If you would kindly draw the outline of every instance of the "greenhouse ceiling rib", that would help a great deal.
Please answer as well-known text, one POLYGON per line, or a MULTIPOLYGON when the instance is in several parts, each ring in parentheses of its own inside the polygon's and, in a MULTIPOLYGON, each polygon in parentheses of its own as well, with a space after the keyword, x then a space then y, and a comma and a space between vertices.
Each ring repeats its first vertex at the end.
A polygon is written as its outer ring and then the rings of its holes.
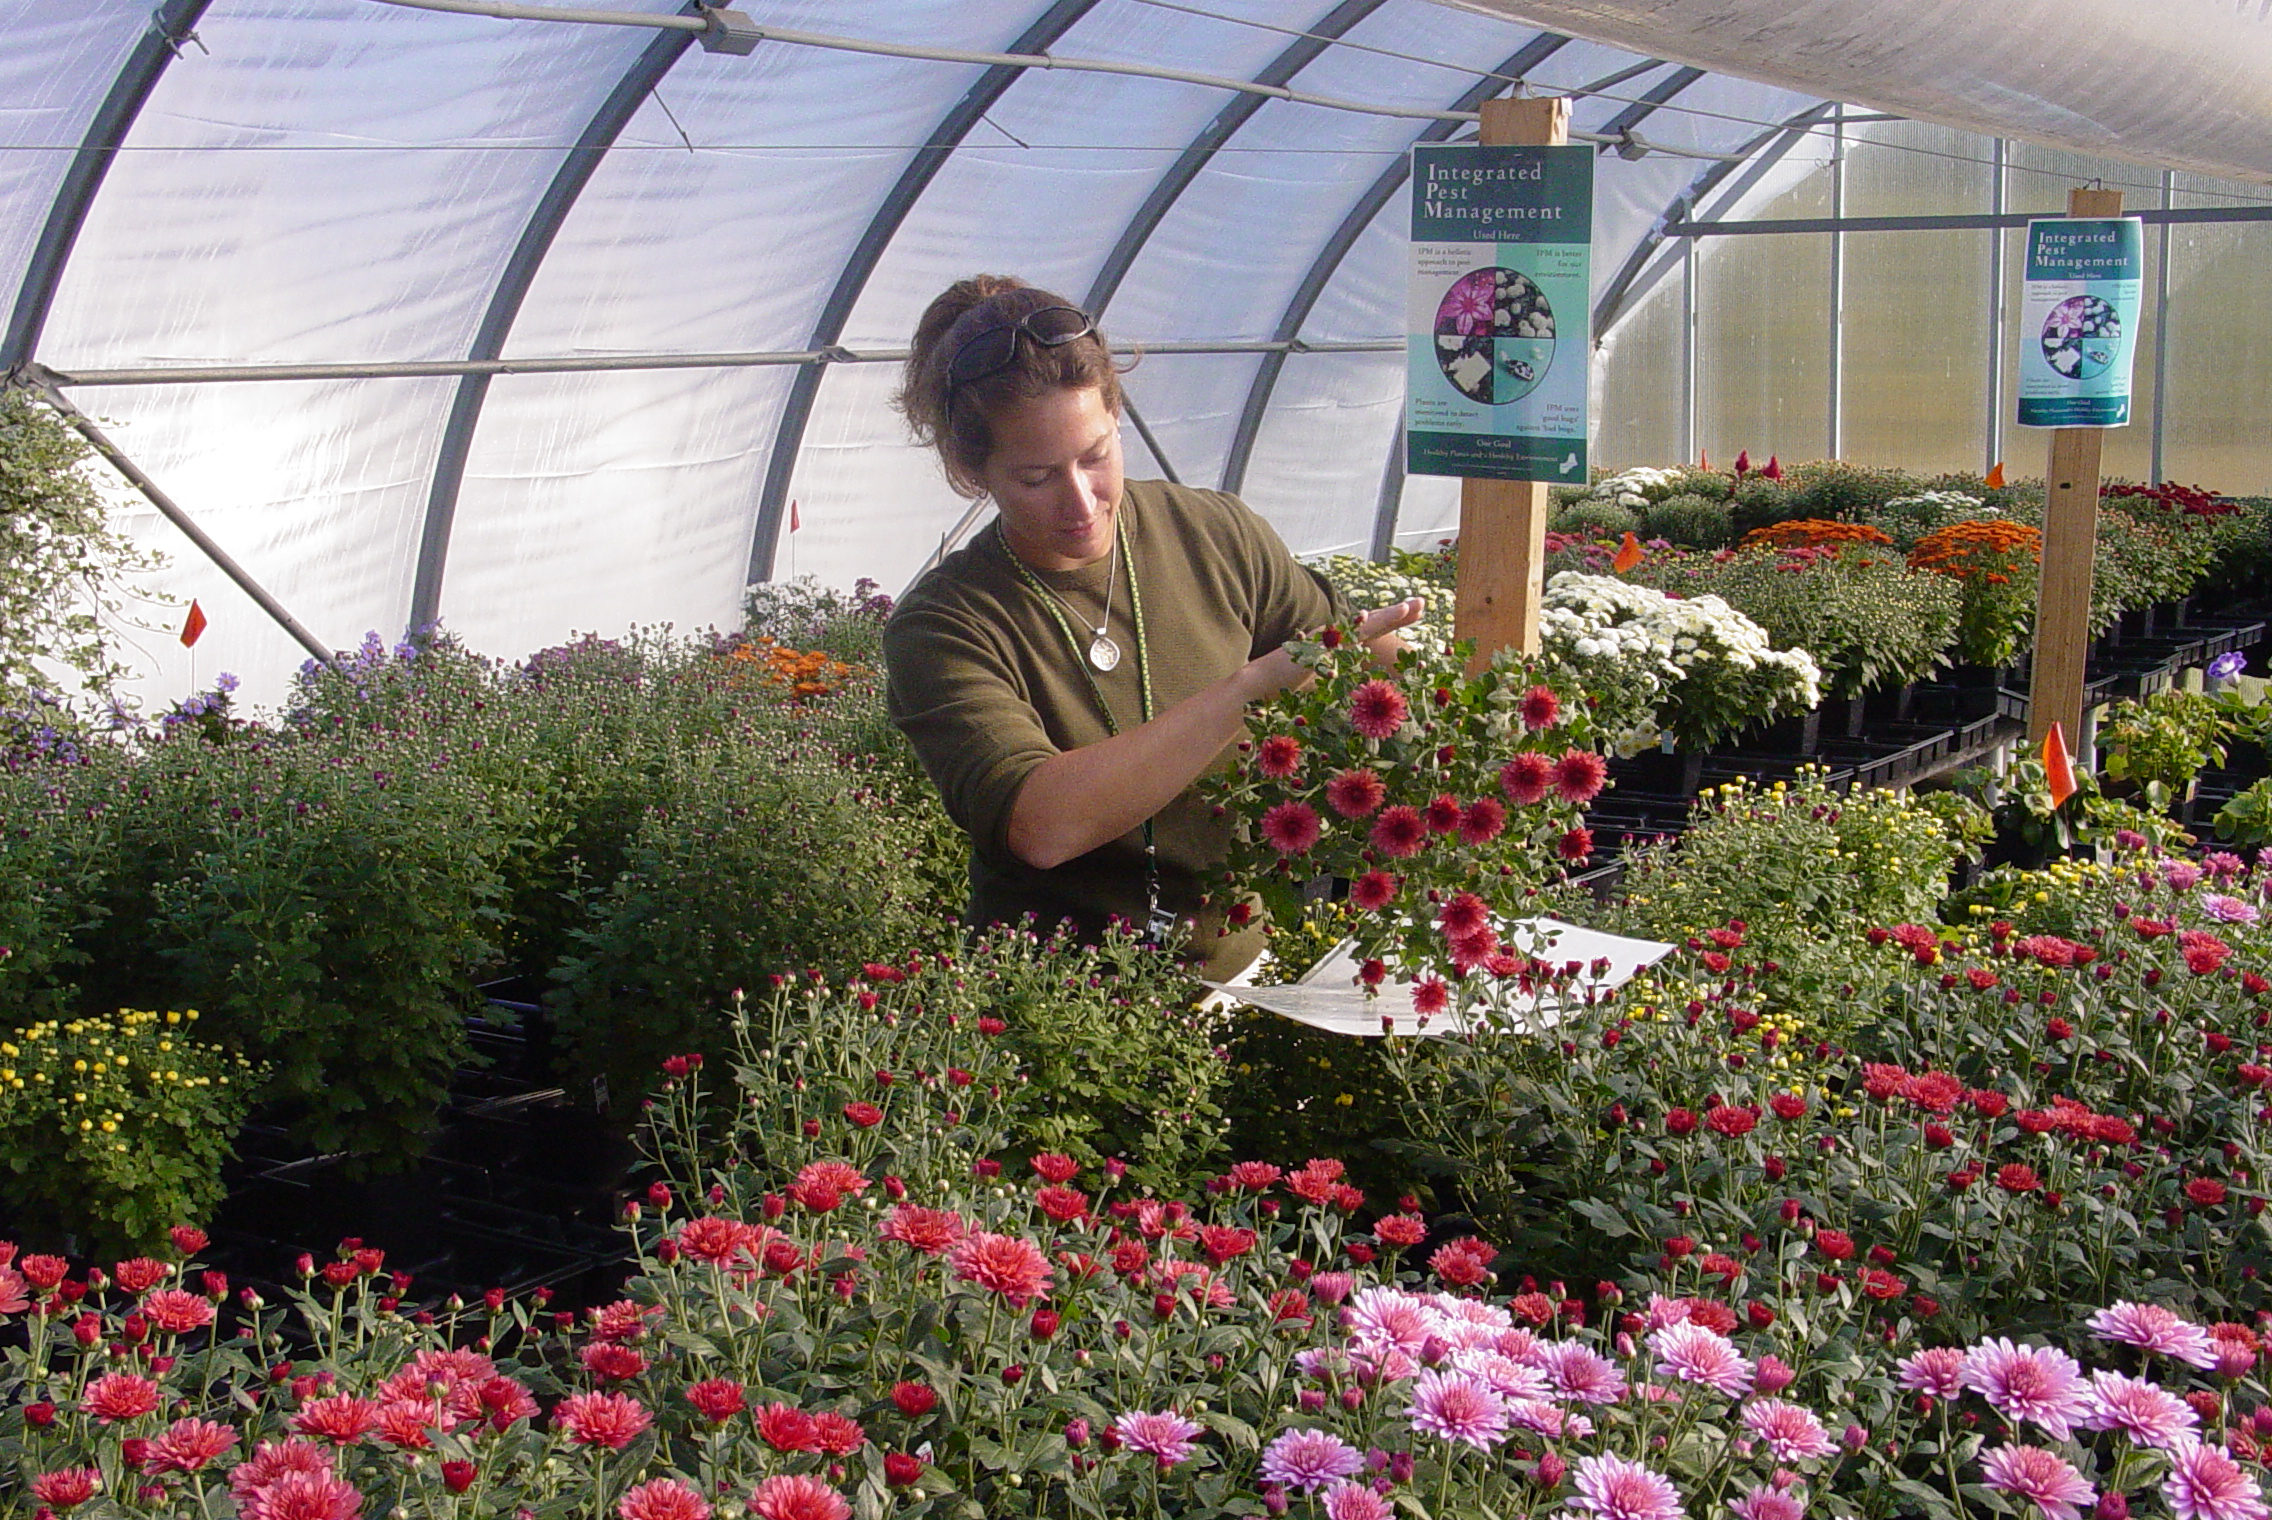
MULTIPOLYGON (((814 327, 809 348, 826 351, 837 345, 861 293, 906 217, 961 142, 1025 70, 1026 64, 998 63, 988 69, 945 116, 884 197, 844 265, 814 327)), ((746 577, 750 584, 770 579, 796 461, 827 366, 816 362, 800 369, 783 409, 758 500, 746 577)), ((1030 55, 1053 44, 1097 4, 1099 0, 1056 0, 1013 45, 1015 52, 1030 55)))
POLYGON ((1591 331, 1597 347, 1622 312, 1630 294, 1643 287, 1641 276, 1650 256, 1666 242, 1668 225, 1695 210, 1703 199, 1741 169, 1741 179, 1722 209, 1722 214, 1807 137, 1812 127, 1829 116, 1836 104, 1824 101, 1795 114, 1781 127, 1770 129, 1745 144, 1736 159, 1706 167, 1670 203, 1635 246, 1595 307, 1591 331))
POLYGON ((167 0, 153 14, 92 122, 52 205, 19 290, 6 335, 0 342, 0 373, 7 373, 32 360, 74 245, 111 164, 165 70, 209 6, 211 0, 167 0))
MULTIPOLYGON (((477 364, 498 360, 547 253, 586 186, 634 115, 695 40, 695 34, 677 30, 656 35, 621 78, 562 161, 517 241, 470 348, 469 360, 477 364)), ((475 371, 462 376, 437 451, 416 561, 408 624, 414 631, 439 620, 442 585, 459 494, 493 372, 475 371)), ((698 0, 688 0, 681 14, 692 16, 698 11, 698 0)))
MULTIPOLYGON (((1108 253, 1082 303, 1093 319, 1100 319, 1141 250, 1178 199, 1218 151, 1254 116, 1268 98, 1258 94, 1244 94, 1234 97, 1195 137, 1160 179, 1108 253)), ((1378 9, 1386 0, 1344 0, 1254 77, 1257 84, 1284 85, 1351 28, 1378 9)))
POLYGON ((2272 181, 2272 115, 2265 111, 2265 80, 2272 77, 2272 9, 2256 0, 2013 0, 1996 6, 1957 0, 1792 5, 1791 0, 1456 0, 1466 8, 1749 79, 1964 129, 2225 177, 2272 181))

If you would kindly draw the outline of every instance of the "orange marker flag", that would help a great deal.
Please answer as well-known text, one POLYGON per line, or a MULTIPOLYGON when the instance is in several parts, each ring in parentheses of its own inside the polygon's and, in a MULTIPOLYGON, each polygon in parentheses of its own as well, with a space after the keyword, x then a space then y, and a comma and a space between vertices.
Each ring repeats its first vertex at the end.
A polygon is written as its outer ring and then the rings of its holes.
POLYGON ((208 619, 198 602, 194 599, 179 634, 180 643, 186 648, 194 646, 208 625, 208 619))
POLYGON ((1622 543, 1611 563, 1612 569, 1619 574, 1629 571, 1639 565, 1645 557, 1645 552, 1635 533, 1629 530, 1624 533, 1622 543))
POLYGON ((1985 476, 1985 485, 1991 489, 2001 489, 2006 485, 2003 462, 1997 461, 1985 476))
POLYGON ((2063 736, 2062 725, 2055 720, 2046 736, 2042 751, 2042 759, 2052 800, 2055 808, 2063 805, 2077 790, 2077 783, 2063 736))
POLYGON ((791 504, 790 521, 789 526, 792 533, 801 530, 801 518, 797 502, 794 498, 791 504))

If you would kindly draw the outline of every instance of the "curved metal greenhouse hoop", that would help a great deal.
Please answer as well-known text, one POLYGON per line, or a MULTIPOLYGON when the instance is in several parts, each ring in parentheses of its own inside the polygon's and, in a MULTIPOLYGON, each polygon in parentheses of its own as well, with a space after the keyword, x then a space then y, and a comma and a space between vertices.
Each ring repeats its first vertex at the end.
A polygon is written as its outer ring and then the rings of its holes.
MULTIPOLYGON (((848 257, 814 327, 808 350, 821 351, 835 347, 865 286, 904 220, 966 136, 1025 70, 1024 66, 991 66, 941 121, 883 200, 848 257)), ((770 579, 797 455, 828 365, 825 359, 801 366, 783 408, 758 501, 746 578, 748 584, 770 579)), ((1017 54, 1037 53, 1051 46, 1099 2, 1095 0, 1056 0, 1009 49, 1017 54)))

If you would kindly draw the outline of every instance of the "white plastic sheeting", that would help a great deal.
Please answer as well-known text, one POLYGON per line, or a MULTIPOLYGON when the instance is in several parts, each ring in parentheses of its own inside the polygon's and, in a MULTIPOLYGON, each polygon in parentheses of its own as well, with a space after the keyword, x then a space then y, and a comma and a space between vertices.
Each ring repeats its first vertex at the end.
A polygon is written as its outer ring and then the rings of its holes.
MULTIPOLYGON (((1398 333, 1404 277, 1402 193, 1357 213, 1428 124, 1275 100, 1256 106, 1148 231, 1131 220, 1182 154, 1238 95, 1187 83, 1038 69, 1010 78, 894 226, 878 212, 986 68, 768 44, 744 58, 686 49, 663 71, 559 224, 503 346, 506 358, 807 350, 847 266, 869 271, 837 338, 853 350, 902 345, 920 307, 950 279, 979 270, 1014 272, 1082 298, 1123 240, 1140 239, 1102 318, 1116 342, 1375 341, 1398 333)), ((150 0, 0 0, 0 302, 37 308, 35 244, 71 226, 67 173, 138 55, 158 65, 85 212, 30 358, 60 372, 164 366, 462 359, 570 148, 663 32, 427 13, 361 0, 169 0, 196 35, 152 55, 150 0)), ((798 369, 780 366, 504 376, 493 381, 471 433, 439 588, 442 618, 479 648, 508 657, 583 630, 733 620, 798 369)), ((428 378, 81 388, 78 402, 308 626, 340 646, 406 625, 456 380, 428 378)), ((753 0, 743 8, 772 25, 954 49, 1008 50, 1044 16, 1073 17, 1048 50, 1252 78, 1331 15, 1347 27, 1293 81, 1317 93, 1437 110, 1508 86, 1488 74, 1541 37, 1531 23, 1413 0, 1385 0, 1359 16, 1321 0, 1108 0, 1044 10, 1044 0, 753 0)), ((1597 296, 1695 177, 1818 99, 1805 91, 1685 71, 1601 42, 1568 41, 1526 73, 1533 91, 1576 93, 1580 132, 1631 130, 1663 151, 1601 157, 1595 233, 1597 296)), ((786 480, 802 528, 781 534, 771 571, 899 587, 964 512, 889 412, 890 365, 828 366, 786 480)), ((1243 491, 1299 549, 1362 548, 1371 538, 1402 399, 1398 352, 1287 356, 1253 435, 1243 491)), ((1151 354, 1129 376, 1129 391, 1182 479, 1213 485, 1229 465, 1266 361, 1254 353, 1151 354)), ((301 652, 154 517, 136 527, 176 559, 161 589, 201 598, 213 619, 196 671, 237 670, 254 697, 275 697, 301 652)), ((1437 533, 1456 513, 1451 482, 1407 482, 1399 525, 1408 543, 1437 533)), ((164 639, 149 641, 152 693, 179 693, 187 658, 164 639)), ((670 13, 677 0, 609 0, 612 9, 670 13)))

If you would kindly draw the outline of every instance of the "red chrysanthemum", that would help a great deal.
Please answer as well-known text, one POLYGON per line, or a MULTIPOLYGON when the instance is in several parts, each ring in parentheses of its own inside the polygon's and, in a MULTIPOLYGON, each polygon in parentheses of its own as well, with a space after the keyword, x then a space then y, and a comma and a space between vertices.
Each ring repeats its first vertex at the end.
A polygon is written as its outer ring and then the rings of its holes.
POLYGON ((1373 912, 1385 907, 1395 898, 1399 885, 1397 877, 1383 871, 1376 870, 1363 873, 1350 886, 1350 903, 1361 911, 1373 912))
POLYGON ((160 1332, 177 1335, 185 1334, 212 1324, 215 1317, 215 1307, 212 1301, 202 1295, 179 1289, 167 1288, 153 1291, 145 1296, 138 1307, 160 1332))
POLYGON ((625 1490, 616 1510, 622 1520, 708 1520, 712 1512, 709 1505, 694 1488, 678 1480, 667 1478, 658 1478, 625 1490))
POLYGON ((375 1400, 348 1395, 335 1395, 311 1400, 292 1417, 291 1428, 301 1434, 317 1437, 336 1445, 349 1445, 377 1427, 381 1405, 375 1400))
POLYGON ((238 1444, 239 1436, 233 1428, 213 1421, 195 1418, 184 1418, 174 1422, 165 1433, 152 1442, 146 1470, 154 1473, 175 1472, 196 1472, 238 1444))
POLYGON ((743 1384, 733 1379, 717 1378, 694 1383, 685 1390, 685 1397, 701 1416, 712 1424, 721 1424, 746 1408, 746 1392, 743 1384))
POLYGON ((902 1414, 911 1419, 921 1418, 937 1406, 937 1392, 925 1384, 903 1380, 894 1385, 891 1395, 892 1401, 902 1414))
POLYGON ((2224 1184, 2213 1179, 2196 1177, 2188 1180, 2183 1184, 2183 1191, 2188 1201, 2198 1207, 2214 1207, 2225 1202, 2228 1196, 2228 1191, 2224 1184))
POLYGON ((850 1508, 838 1493, 819 1478, 802 1474, 779 1474, 760 1481, 749 1497, 748 1510, 759 1520, 848 1520, 850 1508))
POLYGON ((621 1450, 652 1424, 652 1415, 635 1399, 622 1394, 587 1393, 567 1397, 554 1411, 555 1422, 577 1444, 621 1450))
POLYGON ((1047 1291, 1053 1273, 1040 1249, 1022 1238, 987 1232, 976 1232, 955 1245, 948 1260, 959 1278, 976 1284, 1016 1304, 1023 1304, 1047 1291))
POLYGON ((1746 1108, 1724 1104, 1708 1108, 1704 1116, 1704 1125, 1725 1138, 1739 1138, 1750 1133, 1757 1123, 1757 1115, 1746 1108))
POLYGON ((884 1117, 883 1110, 873 1103, 862 1100, 855 1100, 844 1105, 843 1111, 846 1118, 855 1125, 862 1128, 871 1128, 881 1123, 884 1117))
POLYGON ((1424 819, 1430 832, 1438 834, 1450 834, 1457 831, 1464 815, 1464 808, 1457 798, 1447 794, 1441 794, 1429 800, 1424 810, 1424 819))
POLYGON ((1375 848, 1391 858, 1407 858, 1419 852, 1427 841, 1427 828, 1417 809, 1401 804, 1384 809, 1370 831, 1370 839, 1375 848))
POLYGON ((1082 1191, 1069 1187, 1052 1185, 1040 1188, 1035 1195, 1038 1205, 1047 1217, 1059 1223, 1068 1223, 1081 1219, 1087 1214, 1090 1200, 1082 1191))
POLYGON ((1298 740, 1289 735, 1273 735, 1264 739, 1258 747, 1255 766, 1262 776, 1273 779, 1283 779, 1294 775, 1301 763, 1302 746, 1298 740))
POLYGON ((1525 751, 1516 755, 1502 766, 1499 779, 1501 788, 1509 802, 1519 807, 1533 805, 1543 800, 1552 784, 1554 765, 1543 754, 1525 751))
POLYGON ((1341 771, 1328 781, 1325 792, 1328 805, 1343 817, 1353 819, 1368 816, 1386 800, 1386 787, 1376 772, 1360 768, 1341 771))
POLYGON ((1265 839, 1284 856, 1305 853, 1317 843, 1322 833, 1322 823, 1316 811, 1307 802, 1287 801, 1276 804, 1265 811, 1260 821, 1260 829, 1265 839))
POLYGON ((1471 937, 1489 925, 1489 907, 1479 896, 1470 892, 1461 892, 1452 897, 1438 912, 1438 923, 1449 938, 1471 937))
POLYGON ((1368 738, 1379 740, 1391 738, 1402 728, 1409 716, 1409 707, 1403 694, 1391 682, 1375 679, 1360 685, 1352 695, 1349 712, 1351 723, 1358 733, 1368 738))
POLYGON ((754 1421, 759 1438, 778 1452, 816 1451, 820 1447, 813 1416, 792 1404, 777 1402, 764 1405, 755 1412, 754 1421))
POLYGON ((883 1239, 894 1241, 926 1254, 935 1256, 943 1254, 965 1235, 967 1227, 961 1215, 955 1211, 925 1207, 912 1204, 900 1204, 888 1216, 880 1233, 883 1239))
POLYGON ((83 1393, 80 1406, 83 1411, 106 1423, 137 1418, 154 1412, 158 1408, 160 1392, 158 1383, 133 1374, 112 1372, 101 1375, 88 1384, 83 1393))
POLYGON ((1994 1178, 1996 1185, 2009 1193, 2024 1194, 2036 1191, 2041 1185, 2039 1177, 2032 1167, 2022 1163, 2010 1163, 1997 1168, 1994 1178))
POLYGON ((156 1286, 164 1280, 171 1270, 168 1266, 151 1258, 136 1257, 114 1263, 112 1274, 113 1281, 121 1290, 130 1294, 140 1294, 156 1286))
POLYGON ((1606 766, 1600 755, 1588 750, 1570 749, 1553 766, 1553 786, 1565 802, 1579 806, 1590 803, 1606 783, 1606 766))
POLYGON ((1594 844, 1594 836, 1590 829, 1581 827, 1568 830, 1557 843, 1557 852, 1563 860, 1573 863, 1581 863, 1590 857, 1594 844))
POLYGON ((1478 799, 1467 807, 1460 820, 1458 832, 1463 843, 1472 846, 1487 844, 1497 838, 1503 832, 1506 822, 1506 810, 1498 800, 1486 797, 1478 799))
POLYGON ((1522 723, 1527 730, 1537 731, 1552 727, 1559 720, 1560 700, 1552 690, 1544 686, 1534 686, 1525 692, 1519 703, 1519 711, 1522 723))
POLYGON ((1412 999, 1415 1012, 1424 1017, 1431 1017, 1445 1011, 1449 1006, 1449 992, 1447 984, 1439 978, 1430 975, 1413 986, 1412 999))
POLYGON ((1079 1174, 1079 1164, 1072 1158, 1062 1153, 1044 1152, 1031 1157, 1029 1164, 1034 1173, 1047 1183, 1059 1185, 1069 1183, 1079 1174))

